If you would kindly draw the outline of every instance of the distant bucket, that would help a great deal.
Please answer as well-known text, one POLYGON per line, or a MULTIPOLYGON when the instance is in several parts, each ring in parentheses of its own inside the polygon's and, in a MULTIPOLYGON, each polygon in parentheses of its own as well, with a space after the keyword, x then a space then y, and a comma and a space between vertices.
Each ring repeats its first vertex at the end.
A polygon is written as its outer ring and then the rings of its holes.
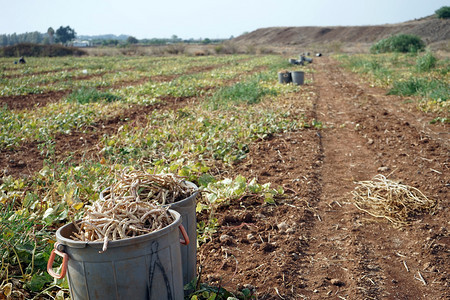
POLYGON ((303 85, 304 83, 304 72, 300 71, 293 71, 295 72, 291 72, 292 82, 296 85, 303 85))
POLYGON ((279 83, 286 84, 292 82, 291 72, 279 72, 278 75, 279 83))
POLYGON ((63 278, 67 269, 70 293, 73 300, 96 299, 118 300, 123 299, 183 299, 184 293, 180 247, 180 243, 189 243, 186 233, 181 222, 181 217, 179 213, 173 210, 168 210, 175 221, 161 229, 147 234, 109 242, 107 250, 100 254, 104 242, 89 242, 72 240, 71 235, 77 230, 72 222, 57 230, 56 235, 57 242, 48 262, 47 270, 54 278, 63 278), (56 254, 63 257, 63 261, 60 275, 56 273, 51 269, 56 254), (184 240, 179 239, 179 230, 183 232, 184 240))

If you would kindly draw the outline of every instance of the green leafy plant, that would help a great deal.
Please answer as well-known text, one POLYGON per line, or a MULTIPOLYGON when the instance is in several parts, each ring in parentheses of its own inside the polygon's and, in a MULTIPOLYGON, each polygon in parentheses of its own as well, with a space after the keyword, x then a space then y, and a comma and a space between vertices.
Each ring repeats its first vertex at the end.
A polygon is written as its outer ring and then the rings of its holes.
POLYGON ((396 95, 409 96, 414 95, 420 92, 421 91, 425 90, 428 85, 428 83, 425 79, 413 77, 405 81, 399 81, 395 82, 393 88, 387 93, 391 95, 396 95))
POLYGON ((338 56, 344 66, 356 72, 367 74, 366 79, 372 84, 388 89, 388 94, 406 96, 416 96, 416 99, 406 99, 403 101, 417 101, 417 107, 425 111, 429 112, 433 111, 440 112, 447 110, 447 101, 449 97, 449 86, 447 78, 449 68, 448 59, 438 60, 430 50, 424 54, 419 56, 397 52, 374 55, 344 55, 338 56))
POLYGON ((417 70, 420 72, 427 72, 431 70, 435 67, 438 60, 437 59, 432 53, 428 51, 423 55, 417 58, 416 65, 417 70))
POLYGON ((247 104, 254 104, 259 102, 264 96, 269 95, 275 96, 278 93, 274 90, 263 86, 256 80, 248 82, 239 82, 229 87, 224 87, 214 94, 209 100, 209 107, 214 110, 221 108, 225 108, 231 105, 238 105, 242 103, 247 104))
POLYGON ((320 121, 316 121, 318 120, 314 119, 311 124, 314 128, 318 129, 322 129, 323 127, 323 123, 320 121))
POLYGON ((74 91, 67 97, 67 101, 70 102, 77 102, 81 104, 85 104, 95 102, 103 101, 107 102, 111 102, 116 101, 121 99, 121 97, 108 92, 106 92, 100 91, 94 88, 87 88, 83 87, 74 91))
MULTIPOLYGON (((208 220, 204 221, 202 220, 197 222, 197 241, 198 245, 200 245, 207 242, 207 241, 212 239, 212 235, 217 232, 217 227, 218 229, 219 225, 217 218, 213 217, 209 217, 208 220)), ((196 207, 201 210, 200 211, 204 208, 205 209, 210 209, 202 205, 196 207)))
POLYGON ((249 194, 258 194, 263 195, 266 203, 273 204, 275 196, 284 194, 283 189, 273 189, 270 187, 271 183, 262 184, 258 184, 255 178, 249 181, 242 175, 238 175, 235 179, 228 178, 209 184, 205 190, 205 196, 208 201, 208 204, 213 205, 217 205, 243 196, 249 194))
POLYGON ((434 118, 431 122, 430 120, 430 124, 442 123, 443 124, 450 124, 450 118, 448 117, 436 117, 438 118, 434 118))
POLYGON ((399 35, 392 36, 381 40, 373 45, 370 49, 371 53, 399 52, 405 53, 409 52, 414 53, 421 51, 425 49, 425 44, 420 37, 414 35, 402 34, 397 34, 399 35))
POLYGON ((187 300, 246 300, 257 299, 253 291, 246 287, 233 293, 224 288, 220 286, 213 286, 206 283, 200 282, 201 272, 200 275, 189 283, 185 285, 184 290, 190 292, 185 298, 187 300))
POLYGON ((408 79, 403 81, 395 81, 393 87, 389 90, 388 94, 395 95, 410 96, 414 95, 418 95, 428 97, 433 100, 438 100, 442 102, 447 101, 450 96, 450 92, 447 83, 439 80, 429 80, 421 78, 412 77, 408 79))
POLYGON ((436 15, 437 13, 438 18, 445 19, 446 19, 450 18, 450 6, 444 6, 435 11, 436 15))
POLYGON ((52 278, 46 273, 46 266, 52 246, 50 235, 46 229, 46 224, 39 219, 34 217, 30 211, 36 204, 37 200, 29 192, 26 196, 23 204, 18 203, 18 198, 16 193, 8 188, 8 180, 1 185, 2 194, 0 198, 0 257, 2 262, 6 262, 6 267, 10 271, 2 274, 0 281, 9 281, 8 274, 15 276, 15 272, 11 270, 18 270, 22 279, 26 284, 24 286, 32 291, 36 292, 42 289, 44 285, 52 282, 52 278))

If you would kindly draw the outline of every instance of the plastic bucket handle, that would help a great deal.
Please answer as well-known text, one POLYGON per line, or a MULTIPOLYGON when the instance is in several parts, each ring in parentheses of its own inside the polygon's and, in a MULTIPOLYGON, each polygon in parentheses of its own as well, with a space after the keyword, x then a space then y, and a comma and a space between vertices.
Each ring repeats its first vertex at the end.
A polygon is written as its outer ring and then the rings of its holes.
POLYGON ((59 243, 55 243, 54 248, 51 252, 50 257, 48 261, 47 268, 47 272, 53 277, 57 279, 61 279, 65 277, 67 269, 68 259, 69 257, 67 253, 61 252, 61 251, 57 249, 60 245, 59 243), (60 274, 54 272, 52 268, 53 264, 56 254, 57 254, 63 258, 62 266, 60 274))
MULTIPOLYGON (((59 248, 61 249, 63 245, 57 242, 56 244, 55 242, 54 248, 51 252, 47 265, 47 272, 53 277, 57 279, 61 279, 65 277, 67 270, 68 261, 69 257, 68 254, 63 252, 57 249, 59 248), (63 261, 61 265, 62 266, 60 274, 57 273, 53 271, 53 265, 56 254, 62 257, 63 261)), ((183 225, 179 224, 179 229, 184 239, 180 239, 180 243, 184 245, 188 245, 190 242, 188 235, 183 225)))
POLYGON ((190 242, 188 235, 183 225, 181 223, 179 226, 179 230, 180 230, 183 237, 183 239, 180 239, 180 243, 184 245, 188 245, 190 242))

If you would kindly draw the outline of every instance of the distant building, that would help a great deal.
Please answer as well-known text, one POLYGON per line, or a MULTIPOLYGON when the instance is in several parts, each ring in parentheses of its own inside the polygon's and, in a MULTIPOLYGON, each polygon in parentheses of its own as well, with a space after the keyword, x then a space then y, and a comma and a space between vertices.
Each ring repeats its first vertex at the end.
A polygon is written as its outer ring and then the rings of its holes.
POLYGON ((91 42, 89 41, 83 40, 85 41, 75 40, 72 42, 72 46, 74 47, 78 47, 82 48, 83 47, 87 47, 91 46, 91 42))

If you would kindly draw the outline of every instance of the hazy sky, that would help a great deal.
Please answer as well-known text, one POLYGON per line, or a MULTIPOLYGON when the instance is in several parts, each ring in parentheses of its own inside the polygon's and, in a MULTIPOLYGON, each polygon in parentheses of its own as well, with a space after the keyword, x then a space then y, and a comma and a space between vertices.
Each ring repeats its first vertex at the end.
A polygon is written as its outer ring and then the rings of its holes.
POLYGON ((450 0, 270 0, 120 0, 0 0, 0 34, 22 33, 35 31, 46 32, 49 27, 56 29, 62 26, 69 26, 74 29, 78 35, 125 34, 134 36, 139 39, 156 37, 161 38, 176 35, 182 39, 197 38, 226 38, 264 27, 279 26, 322 26, 345 25, 375 25, 402 22, 431 15, 439 8, 450 4, 450 0))

